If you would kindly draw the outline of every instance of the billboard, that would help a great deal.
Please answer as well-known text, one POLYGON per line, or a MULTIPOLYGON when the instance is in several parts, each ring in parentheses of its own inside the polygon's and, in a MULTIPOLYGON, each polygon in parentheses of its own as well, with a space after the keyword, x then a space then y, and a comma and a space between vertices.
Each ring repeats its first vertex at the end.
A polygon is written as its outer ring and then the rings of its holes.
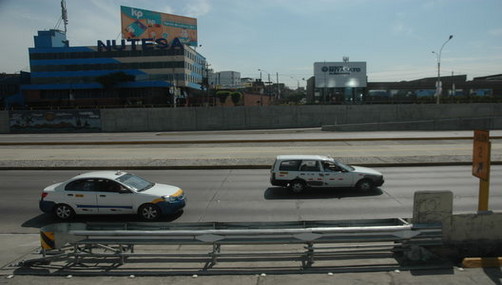
POLYGON ((314 65, 315 87, 320 88, 327 88, 366 87, 367 83, 366 62, 316 62, 314 65))
POLYGON ((162 38, 171 43, 176 37, 183 43, 192 46, 197 46, 197 19, 193 18, 169 14, 129 7, 121 6, 121 23, 122 37, 125 39, 152 39, 154 40, 162 38))

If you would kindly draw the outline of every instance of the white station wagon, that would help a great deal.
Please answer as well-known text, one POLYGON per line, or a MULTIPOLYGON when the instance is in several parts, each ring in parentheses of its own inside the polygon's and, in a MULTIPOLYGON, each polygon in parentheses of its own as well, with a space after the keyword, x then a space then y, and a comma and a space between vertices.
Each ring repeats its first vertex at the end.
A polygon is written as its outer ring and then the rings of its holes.
POLYGON ((369 191, 384 184, 383 175, 379 172, 370 168, 346 165, 327 156, 315 155, 279 155, 276 159, 272 167, 270 181, 272 185, 277 186, 288 187, 292 192, 299 193, 309 188, 324 187, 329 187, 346 188, 355 187, 362 191, 369 191))
POLYGON ((49 186, 43 190, 39 204, 40 211, 51 213, 63 220, 71 219, 74 215, 119 214, 137 214, 145 220, 156 220, 163 215, 173 214, 182 209, 185 205, 184 191, 176 186, 154 183, 130 173, 119 171, 96 171, 78 175, 66 181, 49 186))

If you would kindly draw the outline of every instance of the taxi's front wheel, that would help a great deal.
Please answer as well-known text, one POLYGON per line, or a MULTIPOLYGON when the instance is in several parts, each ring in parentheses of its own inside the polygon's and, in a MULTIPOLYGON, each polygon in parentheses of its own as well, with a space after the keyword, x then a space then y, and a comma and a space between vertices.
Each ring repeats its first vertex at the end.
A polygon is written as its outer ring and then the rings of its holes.
POLYGON ((374 185, 373 181, 372 181, 368 179, 364 179, 360 181, 359 181, 356 186, 359 190, 363 192, 367 192, 373 190, 375 186, 374 185))
POLYGON ((140 217, 141 218, 148 221, 153 221, 159 219, 161 215, 161 212, 159 207, 153 204, 145 204, 140 207, 138 213, 140 217))

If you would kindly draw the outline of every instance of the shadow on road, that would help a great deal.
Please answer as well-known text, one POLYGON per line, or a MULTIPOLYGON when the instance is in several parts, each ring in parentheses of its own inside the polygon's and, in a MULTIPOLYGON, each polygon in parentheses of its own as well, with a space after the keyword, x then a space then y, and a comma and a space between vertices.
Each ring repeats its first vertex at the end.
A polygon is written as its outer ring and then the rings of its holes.
POLYGON ((266 200, 278 200, 282 199, 286 200, 291 199, 339 199, 351 197, 359 197, 378 196, 383 194, 383 191, 379 188, 377 188, 372 191, 366 192, 362 192, 352 188, 339 188, 335 189, 331 188, 322 188, 310 189, 301 193, 293 193, 286 188, 280 187, 271 187, 265 190, 264 196, 266 200))
MULTIPOLYGON (((41 214, 24 222, 21 226, 28 228, 40 228, 44 226, 56 223, 63 223, 67 222, 76 223, 116 223, 139 222, 146 222, 135 215, 84 215, 76 216, 75 218, 68 221, 63 221, 49 214, 41 214)), ((158 220, 152 222, 172 222, 180 218, 183 213, 183 209, 181 211, 173 215, 163 217, 158 220)))

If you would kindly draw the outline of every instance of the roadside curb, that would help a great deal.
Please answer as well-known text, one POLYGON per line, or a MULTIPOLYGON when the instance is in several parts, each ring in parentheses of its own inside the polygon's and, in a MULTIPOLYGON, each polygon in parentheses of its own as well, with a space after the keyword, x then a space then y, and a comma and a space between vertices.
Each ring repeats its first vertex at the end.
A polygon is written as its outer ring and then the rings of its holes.
MULTIPOLYGON (((226 140, 179 140, 159 141, 155 140, 145 141, 84 141, 59 142, 55 141, 39 142, 0 142, 0 146, 16 146, 47 145, 129 145, 168 144, 218 144, 241 143, 270 143, 293 142, 327 142, 370 141, 420 141, 443 140, 473 140, 473 136, 462 136, 460 137, 391 137, 387 138, 383 137, 373 138, 344 138, 310 139, 248 139, 226 140)), ((502 136, 493 136, 489 139, 502 139, 502 136)))
MULTIPOLYGON (((125 170, 201 170, 208 169, 206 170, 243 169, 271 169, 271 164, 243 164, 241 165, 177 165, 173 166, 167 165, 163 166, 159 165, 109 165, 105 166, 93 165, 68 165, 64 166, 58 165, 22 166, 0 166, 0 170, 45 170, 49 169, 54 170, 118 170, 116 169, 125 170)), ((455 166, 468 166, 472 165, 472 162, 418 162, 416 163, 357 163, 358 166, 369 167, 420 167, 455 166)), ((495 161, 490 164, 493 165, 502 165, 502 161, 495 161)))

